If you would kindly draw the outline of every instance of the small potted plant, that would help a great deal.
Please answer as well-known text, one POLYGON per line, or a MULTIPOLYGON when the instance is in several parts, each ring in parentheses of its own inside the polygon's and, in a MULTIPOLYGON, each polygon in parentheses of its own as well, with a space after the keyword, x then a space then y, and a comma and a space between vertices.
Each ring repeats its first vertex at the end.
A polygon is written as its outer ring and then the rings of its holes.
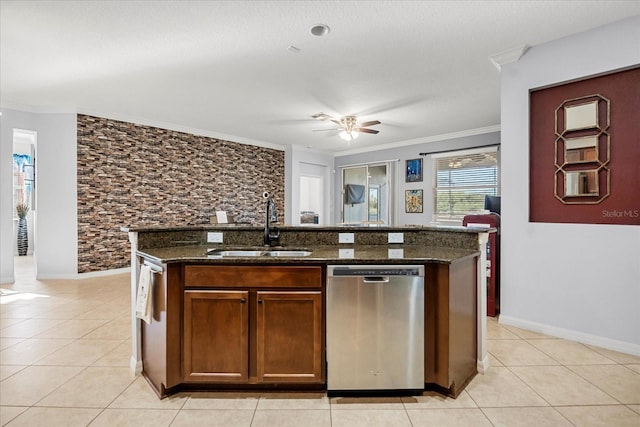
POLYGON ((29 206, 25 203, 18 203, 16 206, 16 211, 19 219, 18 223, 17 238, 18 255, 23 256, 27 255, 28 247, 28 232, 27 221, 26 217, 29 210, 29 206))

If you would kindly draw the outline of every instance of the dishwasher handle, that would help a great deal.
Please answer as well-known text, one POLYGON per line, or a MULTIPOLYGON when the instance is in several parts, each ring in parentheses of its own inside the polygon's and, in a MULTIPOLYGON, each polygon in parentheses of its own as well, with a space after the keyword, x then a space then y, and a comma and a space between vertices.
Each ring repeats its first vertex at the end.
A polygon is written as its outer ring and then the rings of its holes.
POLYGON ((363 276, 362 279, 364 283, 388 283, 389 281, 389 277, 387 276, 363 276))

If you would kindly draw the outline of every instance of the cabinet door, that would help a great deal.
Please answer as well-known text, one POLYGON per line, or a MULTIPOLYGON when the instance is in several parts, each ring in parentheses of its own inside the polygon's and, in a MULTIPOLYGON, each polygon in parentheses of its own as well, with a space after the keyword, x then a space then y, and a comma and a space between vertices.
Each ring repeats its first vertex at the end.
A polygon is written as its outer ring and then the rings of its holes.
POLYGON ((324 371, 323 367, 324 355, 322 320, 322 291, 291 291, 289 292, 257 292, 257 373, 259 382, 280 382, 324 383, 324 371))
POLYGON ((184 301, 184 377, 185 381, 205 382, 244 382, 248 380, 249 295, 248 291, 205 291, 185 290, 184 301))

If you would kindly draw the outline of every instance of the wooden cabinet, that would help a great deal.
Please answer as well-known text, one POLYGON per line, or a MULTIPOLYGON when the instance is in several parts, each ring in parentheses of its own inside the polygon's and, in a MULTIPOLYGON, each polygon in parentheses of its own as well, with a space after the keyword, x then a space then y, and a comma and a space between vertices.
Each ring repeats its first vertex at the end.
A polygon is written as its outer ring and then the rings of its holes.
POLYGON ((258 291, 257 296, 257 328, 256 332, 257 342, 257 377, 260 382, 323 382, 323 360, 322 295, 321 291, 291 292, 258 291))
POLYGON ((249 323, 249 291, 204 291, 186 290, 184 294, 184 381, 227 382, 246 382, 249 376, 248 365, 249 323))
MULTIPOLYGON (((154 309, 152 323, 141 323, 141 349, 144 375, 161 397, 185 389, 278 389, 323 390, 326 378, 324 289, 325 269, 324 265, 238 265, 170 263, 164 266, 163 274, 153 274, 154 309)), ((425 276, 425 387, 456 396, 477 372, 477 255, 446 263, 426 263, 425 276)))
POLYGON ((321 266, 202 266, 185 266, 184 275, 183 380, 187 383, 238 384, 286 384, 293 383, 324 384, 323 278, 321 266))
POLYGON ((449 264, 430 263, 426 265, 425 291, 425 389, 433 389, 456 397, 477 372, 477 258, 476 256, 454 261, 449 264))
POLYGON ((293 266, 271 265, 267 266, 251 265, 187 265, 184 269, 184 284, 186 288, 281 288, 316 289, 322 289, 322 268, 318 266, 297 265, 293 266))
POLYGON ((182 291, 180 285, 180 265, 170 264, 163 269, 162 265, 156 265, 156 269, 162 269, 162 273, 155 273, 151 274, 153 298, 153 309, 151 323, 140 321, 140 347, 142 359, 143 373, 158 395, 165 396, 171 388, 181 383, 181 359, 180 348, 178 344, 181 340, 181 317, 182 291))

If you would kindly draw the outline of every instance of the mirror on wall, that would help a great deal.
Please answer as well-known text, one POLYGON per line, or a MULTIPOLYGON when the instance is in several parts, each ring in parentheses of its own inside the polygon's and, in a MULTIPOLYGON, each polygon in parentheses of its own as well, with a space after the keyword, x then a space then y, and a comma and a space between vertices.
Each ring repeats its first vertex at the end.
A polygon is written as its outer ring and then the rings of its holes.
POLYGON ((578 163, 596 161, 598 160, 597 150, 598 148, 598 139, 597 135, 567 139, 565 142, 565 163, 578 163))
POLYGON ((598 100, 587 102, 587 103, 576 105, 565 106, 565 131, 569 131, 594 128, 598 127, 598 100))
POLYGON ((597 204, 610 195, 610 171, 609 167, 611 146, 611 140, 609 132, 610 120, 610 100, 597 93, 581 97, 565 100, 555 109, 555 147, 554 151, 555 179, 554 195, 561 202, 565 204, 597 204))
POLYGON ((598 177, 597 170, 588 170, 586 171, 579 171, 565 172, 565 195, 574 197, 577 196, 596 196, 599 194, 598 189, 598 177))

